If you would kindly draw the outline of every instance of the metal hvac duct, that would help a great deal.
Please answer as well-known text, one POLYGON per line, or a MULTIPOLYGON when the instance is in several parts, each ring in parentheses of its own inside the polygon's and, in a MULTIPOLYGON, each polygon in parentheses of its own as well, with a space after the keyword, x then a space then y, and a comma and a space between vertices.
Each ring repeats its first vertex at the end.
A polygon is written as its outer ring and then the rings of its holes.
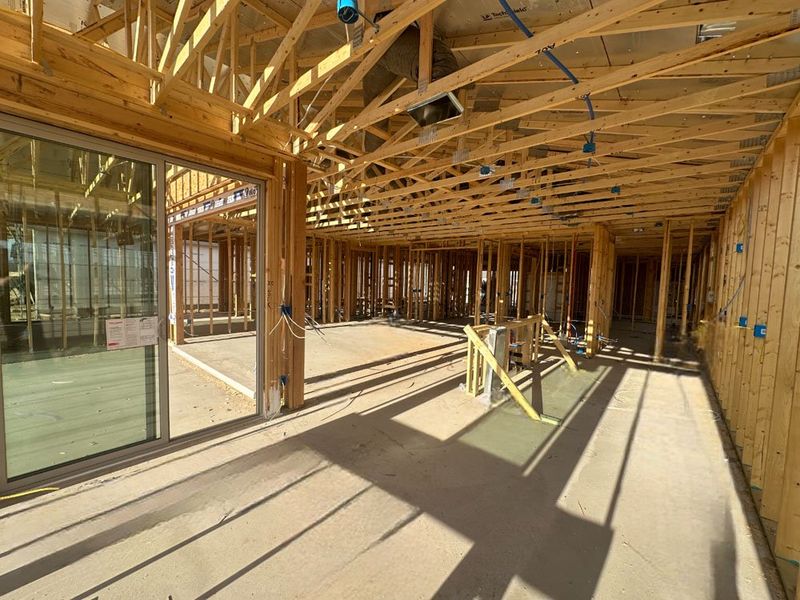
MULTIPOLYGON (((403 77, 411 81, 419 82, 419 57, 420 29, 413 25, 406 28, 373 68, 365 75, 363 83, 363 97, 365 106, 392 84, 397 77, 403 77)), ((432 81, 438 80, 458 70, 458 64, 455 56, 448 46, 440 39, 434 38, 432 56, 432 81)), ((370 152, 375 150, 384 142, 379 137, 367 132, 365 136, 365 151, 370 152)), ((386 130, 386 121, 375 125, 386 130)), ((376 21, 380 19, 381 15, 376 15, 376 21)))

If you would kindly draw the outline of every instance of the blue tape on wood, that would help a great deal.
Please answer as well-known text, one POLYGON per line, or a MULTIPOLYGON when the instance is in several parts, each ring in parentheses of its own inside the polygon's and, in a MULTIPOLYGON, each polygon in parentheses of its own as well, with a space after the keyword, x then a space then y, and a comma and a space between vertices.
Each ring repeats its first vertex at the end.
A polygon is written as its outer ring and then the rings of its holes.
POLYGON ((755 338, 766 338, 767 327, 766 324, 756 324, 754 327, 754 334, 753 334, 755 338))

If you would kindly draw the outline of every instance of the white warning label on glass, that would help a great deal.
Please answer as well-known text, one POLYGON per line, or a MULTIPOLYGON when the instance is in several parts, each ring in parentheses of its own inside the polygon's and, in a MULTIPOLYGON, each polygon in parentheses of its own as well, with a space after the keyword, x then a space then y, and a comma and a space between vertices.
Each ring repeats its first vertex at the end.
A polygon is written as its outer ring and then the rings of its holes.
POLYGON ((106 330, 106 344, 108 350, 113 350, 153 345, 157 344, 158 317, 134 317, 121 319, 110 319, 105 322, 106 330))

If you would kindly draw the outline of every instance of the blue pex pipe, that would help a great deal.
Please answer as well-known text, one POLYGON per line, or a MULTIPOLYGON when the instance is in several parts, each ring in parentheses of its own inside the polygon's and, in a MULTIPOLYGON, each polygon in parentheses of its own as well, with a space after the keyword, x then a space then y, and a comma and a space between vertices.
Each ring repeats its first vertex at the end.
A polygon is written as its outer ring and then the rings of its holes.
MULTIPOLYGON (((518 16, 511 8, 506 0, 498 0, 505 12, 516 25, 528 38, 532 38, 534 34, 527 27, 518 16)), ((580 83, 577 77, 571 72, 569 68, 565 65, 549 50, 545 49, 543 52, 554 65, 561 70, 570 81, 574 84, 580 83)), ((595 114, 592 101, 588 94, 583 97, 587 107, 590 120, 595 120, 595 114)), ((588 139, 589 144, 594 144, 594 131, 590 131, 588 139)))

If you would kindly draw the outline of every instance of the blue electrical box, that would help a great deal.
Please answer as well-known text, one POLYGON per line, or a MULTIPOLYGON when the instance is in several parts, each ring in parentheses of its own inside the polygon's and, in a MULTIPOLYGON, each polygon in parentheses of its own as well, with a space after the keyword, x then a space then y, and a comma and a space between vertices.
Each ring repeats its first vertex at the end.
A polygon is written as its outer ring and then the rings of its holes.
POLYGON ((735 248, 736 252, 737 253, 743 253, 743 249, 744 247, 743 243, 739 242, 738 244, 737 242, 735 248))
POLYGON ((766 324, 756 324, 754 327, 754 334, 753 334, 755 338, 765 338, 766 336, 767 327, 766 324))
POLYGON ((583 152, 588 154, 589 153, 594 153, 596 150, 596 146, 595 142, 585 142, 583 146, 583 152))
POLYGON ((616 185, 612 186, 610 192, 616 194, 620 194, 621 192, 621 188, 619 185, 616 185))
POLYGON ((746 326, 747 328, 747 316, 740 316, 739 319, 739 327, 745 328, 746 326))
POLYGON ((535 196, 530 199, 530 204, 535 205, 539 204, 540 202, 540 198, 541 197, 535 196))

